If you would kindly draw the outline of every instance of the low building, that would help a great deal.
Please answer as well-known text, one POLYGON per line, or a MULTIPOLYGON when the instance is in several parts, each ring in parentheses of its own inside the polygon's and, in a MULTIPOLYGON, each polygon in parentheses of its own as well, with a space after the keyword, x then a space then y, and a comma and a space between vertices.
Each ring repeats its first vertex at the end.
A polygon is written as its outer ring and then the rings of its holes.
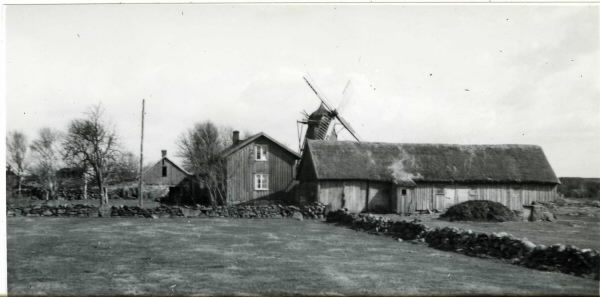
POLYGON ((283 199, 294 181, 295 173, 295 165, 300 156, 293 151, 266 134, 262 132, 240 141, 238 131, 233 131, 233 145, 222 152, 226 162, 226 192, 228 204, 236 204, 258 199, 264 200, 283 199))
POLYGON ((302 204, 317 201, 328 205, 333 209, 345 208, 354 212, 392 212, 406 214, 421 210, 442 210, 452 205, 469 200, 489 200, 499 202, 514 210, 521 210, 523 204, 529 204, 534 201, 547 201, 555 199, 559 182, 541 147, 530 145, 460 145, 438 144, 407 144, 337 141, 333 142, 314 140, 308 140, 300 165, 298 177, 300 184, 297 190, 297 198, 302 204))
POLYGON ((143 177, 143 181, 145 185, 155 185, 172 186, 176 186, 182 182, 186 178, 193 175, 175 163, 167 157, 167 151, 162 149, 161 153, 162 157, 155 165, 144 171, 143 177))

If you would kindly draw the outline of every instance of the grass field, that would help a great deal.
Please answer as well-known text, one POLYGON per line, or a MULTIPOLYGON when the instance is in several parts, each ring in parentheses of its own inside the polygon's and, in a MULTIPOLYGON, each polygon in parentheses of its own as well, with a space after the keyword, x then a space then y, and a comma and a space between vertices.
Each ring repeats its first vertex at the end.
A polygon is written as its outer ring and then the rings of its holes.
POLYGON ((482 294, 598 294, 598 282, 559 273, 536 271, 494 260, 474 258, 432 249, 425 246, 396 241, 388 237, 371 235, 317 221, 221 219, 162 219, 42 218, 12 217, 8 220, 8 294, 75 294, 80 295, 103 294, 238 294, 247 293, 276 294, 289 293, 312 294, 482 294))

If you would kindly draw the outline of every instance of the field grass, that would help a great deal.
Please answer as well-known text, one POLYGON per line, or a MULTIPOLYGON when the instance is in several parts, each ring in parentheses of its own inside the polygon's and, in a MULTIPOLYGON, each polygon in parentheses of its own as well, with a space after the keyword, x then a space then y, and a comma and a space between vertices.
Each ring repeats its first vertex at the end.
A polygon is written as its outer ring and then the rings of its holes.
POLYGON ((221 219, 162 219, 42 218, 12 217, 8 220, 8 287, 10 295, 27 294, 77 295, 116 294, 404 294, 583 294, 598 295, 599 285, 596 281, 553 272, 536 271, 490 259, 480 259, 432 249, 425 246, 396 241, 388 237, 371 235, 317 221, 221 219))

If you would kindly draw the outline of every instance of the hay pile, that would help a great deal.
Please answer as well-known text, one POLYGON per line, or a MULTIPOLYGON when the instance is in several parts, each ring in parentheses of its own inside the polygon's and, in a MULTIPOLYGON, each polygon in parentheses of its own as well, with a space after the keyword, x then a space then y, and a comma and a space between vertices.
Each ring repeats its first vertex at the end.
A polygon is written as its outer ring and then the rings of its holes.
POLYGON ((484 200, 471 200, 452 206, 443 214, 439 217, 453 221, 477 221, 498 222, 511 221, 515 220, 519 217, 508 208, 502 204, 497 202, 484 200))

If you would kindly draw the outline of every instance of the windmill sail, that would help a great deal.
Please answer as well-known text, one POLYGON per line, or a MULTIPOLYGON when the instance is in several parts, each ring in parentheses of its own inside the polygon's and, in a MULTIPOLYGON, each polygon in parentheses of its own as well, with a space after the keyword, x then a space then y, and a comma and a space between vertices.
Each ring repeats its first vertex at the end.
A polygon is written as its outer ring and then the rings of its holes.
MULTIPOLYGON (((309 126, 306 132, 305 139, 313 139, 324 140, 337 139, 337 134, 334 128, 333 120, 337 119, 341 124, 357 141, 361 141, 360 138, 356 132, 351 126, 328 101, 324 94, 305 76, 303 78, 310 88, 315 94, 321 102, 321 104, 318 109, 309 116, 306 122, 309 126)), ((344 89, 344 97, 346 97, 350 90, 351 85, 349 80, 344 89)), ((345 101, 348 98, 344 98, 345 101)))

